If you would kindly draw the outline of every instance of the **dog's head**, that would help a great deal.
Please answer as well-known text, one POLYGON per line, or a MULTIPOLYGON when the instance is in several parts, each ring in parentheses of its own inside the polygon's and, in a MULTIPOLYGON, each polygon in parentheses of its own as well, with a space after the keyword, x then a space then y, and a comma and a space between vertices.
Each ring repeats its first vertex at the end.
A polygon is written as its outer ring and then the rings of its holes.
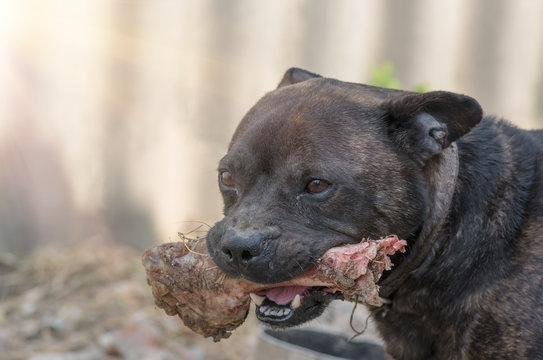
MULTIPOLYGON (((331 247, 358 242, 363 238, 379 238, 393 233, 408 240, 418 232, 427 217, 427 189, 423 172, 427 162, 474 126, 481 118, 481 109, 473 98, 447 92, 414 93, 343 82, 326 78, 298 69, 289 69, 277 89, 267 94, 251 109, 238 126, 225 157, 220 161, 218 174, 219 186, 223 196, 225 217, 212 228, 207 237, 207 245, 212 258, 221 269, 232 277, 241 277, 257 283, 272 284, 289 280, 307 271, 323 253, 331 247)), ((267 304, 278 311, 261 312, 259 319, 281 326, 298 324, 318 315, 333 296, 319 291, 306 291, 303 303, 292 311, 280 311, 285 304, 267 304)))

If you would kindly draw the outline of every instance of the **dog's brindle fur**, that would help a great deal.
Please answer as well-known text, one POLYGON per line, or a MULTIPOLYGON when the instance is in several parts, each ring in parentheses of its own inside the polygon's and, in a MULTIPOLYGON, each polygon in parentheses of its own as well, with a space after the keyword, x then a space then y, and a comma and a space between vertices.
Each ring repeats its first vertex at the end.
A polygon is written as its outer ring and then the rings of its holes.
MULTIPOLYGON (((394 258, 395 267, 380 281, 385 289, 390 279, 396 278, 387 292, 392 304, 370 309, 389 353, 396 359, 524 359, 543 358, 543 131, 523 131, 506 122, 483 115, 478 103, 469 97, 446 92, 412 93, 332 80, 298 69, 289 69, 278 88, 262 98, 243 119, 234 135, 227 154, 220 162, 220 171, 228 177, 219 181, 225 204, 225 218, 214 226, 208 235, 208 248, 218 266, 230 275, 266 284, 288 280, 306 271, 328 248, 395 233, 408 241, 408 253, 394 258), (458 174, 450 205, 444 211, 444 220, 433 224, 431 220, 433 175, 439 169, 444 151, 454 142, 458 149, 458 174), (305 186, 314 179, 320 179, 330 186, 320 193, 310 193, 305 186), (425 250, 420 241, 425 228, 432 228, 431 247, 425 250)), ((319 314, 307 312, 299 314, 284 326, 295 325, 319 314)))

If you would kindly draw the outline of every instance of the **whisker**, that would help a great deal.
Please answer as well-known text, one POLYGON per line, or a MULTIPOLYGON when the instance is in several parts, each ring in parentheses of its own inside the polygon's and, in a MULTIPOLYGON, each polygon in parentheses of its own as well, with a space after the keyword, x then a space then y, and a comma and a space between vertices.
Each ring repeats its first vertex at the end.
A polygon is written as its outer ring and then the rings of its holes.
POLYGON ((195 220, 186 220, 184 221, 179 221, 176 223, 198 223, 204 226, 206 226, 210 229, 212 226, 206 223, 206 222, 195 220))
POLYGON ((203 253, 197 252, 191 249, 189 245, 189 242, 193 242, 200 241, 203 239, 205 240, 206 237, 199 237, 193 238, 185 236, 194 232, 198 230, 203 225, 201 225, 187 233, 178 232, 178 236, 181 240, 186 249, 191 253, 196 254, 202 256, 209 256, 209 254, 205 254, 203 253))
POLYGON ((187 241, 185 240, 183 240, 183 243, 186 249, 191 253, 202 256, 208 256, 209 254, 200 253, 195 251, 191 249, 187 243, 187 241))
POLYGON ((186 233, 184 233, 184 235, 188 235, 198 231, 203 225, 199 225, 199 226, 192 230, 186 233))
POLYGON ((300 263, 295 259, 294 260, 299 267, 302 271, 303 273, 304 270, 300 263))

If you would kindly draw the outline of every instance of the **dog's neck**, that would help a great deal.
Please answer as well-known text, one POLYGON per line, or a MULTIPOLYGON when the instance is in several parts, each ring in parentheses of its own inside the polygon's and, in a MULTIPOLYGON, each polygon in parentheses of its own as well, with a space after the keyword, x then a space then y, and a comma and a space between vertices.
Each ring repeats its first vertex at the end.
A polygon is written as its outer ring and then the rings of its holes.
POLYGON ((436 162, 429 164, 423 169, 428 189, 428 202, 429 206, 426 220, 417 239, 410 246, 411 248, 406 258, 394 268, 392 272, 379 284, 380 288, 379 292, 384 304, 390 302, 390 298, 402 283, 404 283, 409 275, 423 265, 434 245, 434 241, 449 211, 457 179, 459 166, 457 143, 453 143, 443 151, 440 156, 433 160, 436 162))

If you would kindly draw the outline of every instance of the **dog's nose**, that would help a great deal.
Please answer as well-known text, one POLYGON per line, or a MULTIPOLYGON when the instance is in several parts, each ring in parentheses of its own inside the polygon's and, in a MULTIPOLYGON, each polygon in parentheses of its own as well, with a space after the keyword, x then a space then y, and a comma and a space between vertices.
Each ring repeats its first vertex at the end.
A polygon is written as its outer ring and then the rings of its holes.
POLYGON ((252 263, 257 262, 260 258, 265 242, 278 237, 279 235, 279 231, 272 227, 264 229, 252 230, 243 230, 243 231, 232 228, 226 231, 223 237, 221 249, 223 257, 226 263, 235 268, 245 267, 252 263))

